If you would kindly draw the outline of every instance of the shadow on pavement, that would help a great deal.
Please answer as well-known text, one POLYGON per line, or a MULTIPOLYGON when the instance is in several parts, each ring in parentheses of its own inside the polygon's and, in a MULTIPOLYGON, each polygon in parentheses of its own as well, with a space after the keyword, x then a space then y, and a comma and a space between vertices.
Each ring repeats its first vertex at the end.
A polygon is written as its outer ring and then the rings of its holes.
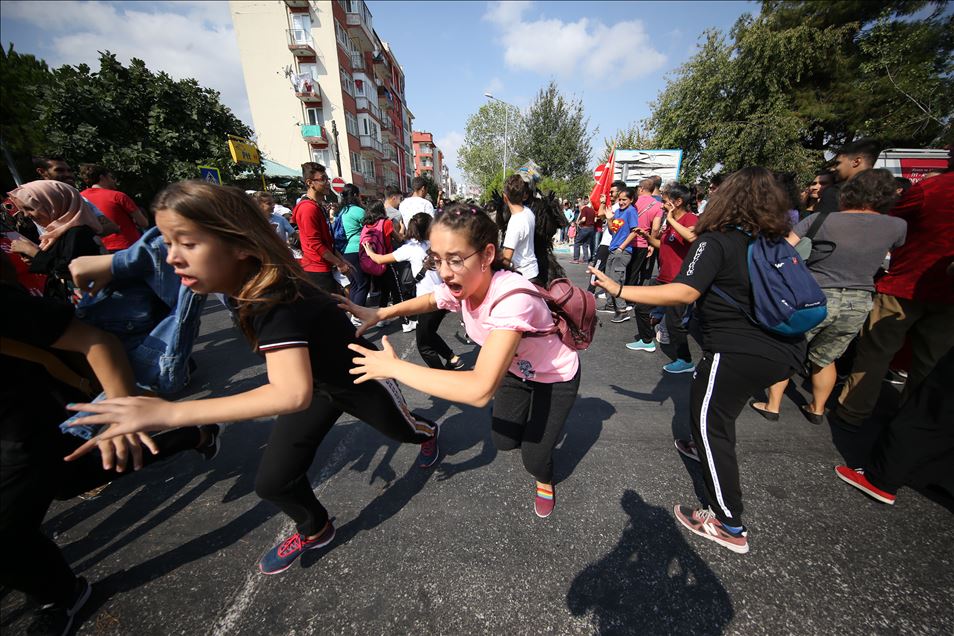
POLYGON ((621 500, 622 507, 631 519, 616 547, 600 560, 589 565, 574 578, 567 594, 567 606, 574 616, 591 614, 596 634, 721 634, 734 616, 733 605, 727 592, 715 574, 687 543, 682 532, 668 510, 647 504, 638 493, 627 489, 621 500))
POLYGON ((593 397, 578 397, 574 405, 564 429, 563 439, 557 446, 554 459, 554 483, 559 483, 570 477, 582 460, 599 439, 605 422, 616 413, 616 409, 608 402, 602 399, 593 397))

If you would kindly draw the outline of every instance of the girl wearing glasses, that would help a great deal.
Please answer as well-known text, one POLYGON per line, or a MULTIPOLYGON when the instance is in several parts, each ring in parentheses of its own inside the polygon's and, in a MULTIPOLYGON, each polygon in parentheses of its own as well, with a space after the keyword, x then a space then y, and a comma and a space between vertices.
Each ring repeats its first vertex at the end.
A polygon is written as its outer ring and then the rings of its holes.
POLYGON ((297 524, 296 532, 267 551, 259 561, 260 572, 273 575, 288 569, 304 551, 325 546, 333 540, 335 531, 327 511, 313 493, 307 472, 324 437, 344 412, 397 440, 421 445, 418 466, 428 468, 438 460, 437 425, 410 412, 395 381, 386 379, 356 384, 350 374, 353 354, 346 345, 359 344, 367 352, 374 346, 357 336, 352 325, 330 296, 313 286, 270 225, 242 190, 193 181, 173 184, 160 193, 154 204, 156 221, 167 247, 167 260, 183 283, 198 294, 226 293, 245 337, 265 359, 268 381, 258 388, 226 397, 178 402, 143 397, 110 399, 92 404, 71 405, 72 410, 96 413, 76 420, 76 425, 117 423, 66 458, 72 460, 90 451, 98 441, 127 433, 277 416, 256 477, 256 492, 282 509, 297 524))
POLYGON ((428 294, 387 308, 364 308, 339 297, 342 306, 362 321, 359 335, 382 320, 444 309, 461 313, 468 336, 482 347, 473 370, 457 372, 427 368, 399 359, 385 337, 380 352, 358 343, 348 346, 357 354, 350 370, 356 384, 393 379, 433 396, 482 408, 493 398, 492 438, 497 450, 521 449, 524 466, 536 480, 535 513, 546 518, 554 509, 553 450, 576 398, 580 379, 580 364, 577 352, 563 344, 558 335, 536 336, 554 325, 552 315, 545 301, 523 292, 536 289, 521 274, 504 269, 497 241, 499 229, 485 212, 468 204, 452 203, 431 224, 428 267, 438 273, 443 283, 428 294))

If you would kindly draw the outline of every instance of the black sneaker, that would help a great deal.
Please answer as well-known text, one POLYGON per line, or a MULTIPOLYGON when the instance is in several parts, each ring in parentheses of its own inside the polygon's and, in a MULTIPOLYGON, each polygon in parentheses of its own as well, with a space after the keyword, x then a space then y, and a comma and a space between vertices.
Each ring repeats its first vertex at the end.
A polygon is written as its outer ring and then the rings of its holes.
POLYGON ((211 440, 205 445, 195 449, 207 462, 214 459, 220 451, 221 443, 220 439, 221 429, 219 425, 200 426, 200 431, 206 432, 211 436, 211 440))
POLYGON ((465 368, 465 363, 463 359, 458 356, 458 359, 456 363, 453 363, 449 360, 444 367, 448 370, 461 370, 465 368))
POLYGON ((627 313, 618 314, 610 321, 617 324, 625 322, 630 320, 631 316, 627 313))
POLYGON ((91 596, 91 586, 84 577, 77 577, 75 585, 74 596, 68 603, 63 605, 51 604, 40 607, 35 613, 33 620, 27 629, 27 634, 49 635, 64 636, 70 632, 72 627, 75 616, 91 596))

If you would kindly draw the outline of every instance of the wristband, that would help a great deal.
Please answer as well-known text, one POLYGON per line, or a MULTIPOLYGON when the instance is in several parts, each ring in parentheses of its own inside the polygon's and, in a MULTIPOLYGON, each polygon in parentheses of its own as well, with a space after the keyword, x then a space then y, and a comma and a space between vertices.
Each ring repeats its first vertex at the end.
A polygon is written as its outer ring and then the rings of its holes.
POLYGON ((617 293, 614 297, 616 298, 620 298, 624 287, 622 283, 620 283, 619 289, 617 293))

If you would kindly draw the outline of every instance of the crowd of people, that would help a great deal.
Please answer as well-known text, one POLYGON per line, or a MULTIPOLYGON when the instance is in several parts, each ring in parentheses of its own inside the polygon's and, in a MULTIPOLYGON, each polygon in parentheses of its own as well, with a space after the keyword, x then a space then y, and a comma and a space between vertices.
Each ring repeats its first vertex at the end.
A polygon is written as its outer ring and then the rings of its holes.
POLYGON ((267 549, 257 565, 263 574, 283 573, 306 551, 329 545, 336 535, 332 517, 313 492, 306 474, 326 436, 344 412, 398 441, 419 446, 417 467, 428 471, 439 461, 441 425, 409 410, 401 384, 446 401, 481 407, 492 402, 490 437, 497 450, 520 450, 535 515, 545 519, 556 510, 555 450, 579 391, 583 371, 578 350, 554 326, 554 303, 541 291, 566 274, 553 252, 555 243, 573 244, 571 265, 582 266, 611 323, 636 322, 633 341, 619 343, 631 355, 670 354, 661 372, 689 375, 690 439, 674 439, 675 450, 702 468, 706 498, 700 505, 675 505, 673 515, 689 531, 740 554, 750 550, 735 444, 735 421, 747 405, 768 420, 779 420, 787 383, 798 373, 810 378, 813 399, 801 408, 807 420, 857 431, 868 425, 890 368, 908 367, 899 415, 888 424, 863 466, 837 466, 835 475, 881 502, 891 503, 914 469, 954 459, 954 414, 949 389, 954 341, 954 171, 906 184, 873 165, 879 149, 867 139, 840 148, 834 171, 822 171, 801 191, 792 176, 754 167, 712 177, 704 189, 646 175, 633 186, 619 180, 597 209, 582 200, 575 205, 538 191, 532 180, 512 174, 490 207, 469 201, 429 200, 424 179, 414 179, 409 195, 388 187, 382 200, 368 199, 351 183, 335 198, 324 165, 302 164, 306 193, 290 208, 279 207, 274 195, 189 180, 168 185, 145 214, 102 165, 81 166, 82 191, 62 158, 37 159, 37 179, 10 191, 4 220, 2 357, 13 378, 4 385, 2 490, 3 584, 37 599, 36 629, 65 634, 90 592, 90 584, 73 573, 56 544, 40 530, 52 500, 69 498, 184 450, 215 457, 224 423, 274 416, 255 480, 255 491, 294 521, 295 533, 267 549), (202 304, 209 293, 220 296, 249 345, 265 359, 266 379, 258 388, 225 397, 172 402, 168 396, 187 383, 202 304), (777 333, 755 320, 752 247, 759 240, 800 255, 782 264, 808 269, 824 295, 828 315, 806 332, 777 333), (367 335, 396 319, 415 339, 423 365, 399 358, 386 335, 375 345, 367 335), (469 366, 438 333, 448 313, 455 313, 478 354, 469 366), (829 411, 840 362, 846 373, 844 387, 829 411), (698 340, 703 355, 694 361, 689 339, 698 340))

